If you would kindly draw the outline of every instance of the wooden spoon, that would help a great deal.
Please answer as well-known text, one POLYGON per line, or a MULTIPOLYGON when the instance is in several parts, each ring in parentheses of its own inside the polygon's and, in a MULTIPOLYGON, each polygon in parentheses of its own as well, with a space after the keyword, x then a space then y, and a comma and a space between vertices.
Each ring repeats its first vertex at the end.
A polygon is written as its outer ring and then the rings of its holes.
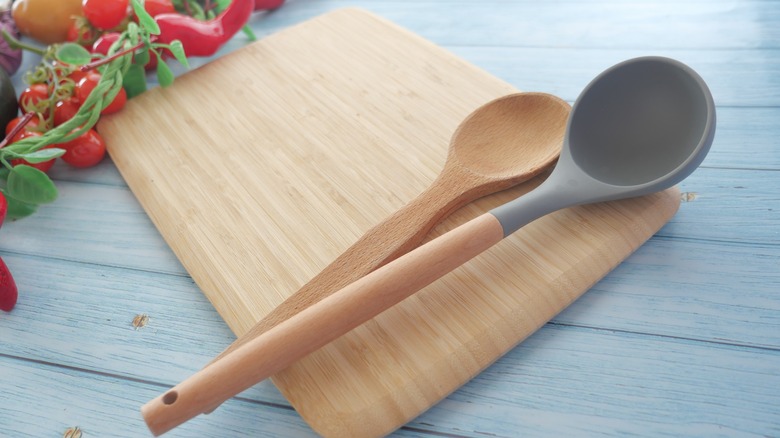
POLYGON ((460 125, 452 137, 448 154, 443 170, 430 186, 417 197, 366 233, 315 277, 273 310, 214 359, 213 363, 238 347, 299 312, 389 262, 417 247, 434 226, 459 208, 479 198, 508 188, 532 178, 554 162, 560 153, 570 106, 564 101, 554 96, 542 93, 518 93, 496 99, 475 110, 460 125))

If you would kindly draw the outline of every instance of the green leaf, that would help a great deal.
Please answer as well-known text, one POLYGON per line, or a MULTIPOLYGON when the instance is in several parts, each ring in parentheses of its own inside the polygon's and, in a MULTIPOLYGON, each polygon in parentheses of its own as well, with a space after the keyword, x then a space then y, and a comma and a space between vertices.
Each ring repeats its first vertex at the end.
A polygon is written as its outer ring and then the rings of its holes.
POLYGON ((148 63, 150 59, 149 48, 144 47, 134 54, 134 59, 133 63, 138 65, 142 67, 148 63))
POLYGON ((57 158, 63 155, 66 151, 62 149, 56 148, 45 148, 33 152, 22 154, 17 155, 18 158, 22 158, 31 163, 38 163, 46 161, 57 158))
POLYGON ((157 80, 161 87, 165 87, 169 86, 173 83, 174 79, 174 75, 170 68, 162 59, 158 59, 158 63, 156 72, 157 76, 157 80))
POLYGON ((132 6, 136 16, 138 17, 138 22, 142 28, 146 29, 150 34, 155 35, 159 35, 161 31, 158 24, 144 8, 142 2, 136 0, 132 0, 132 6))
POLYGON ((0 191, 4 194, 6 194, 7 184, 7 180, 10 173, 10 169, 6 167, 2 167, 1 169, 0 167, 0 191))
POLYGON ((146 91, 147 87, 145 71, 141 65, 137 64, 133 64, 128 69, 123 78, 123 87, 127 94, 128 99, 136 96, 146 91))
POLYGON ((189 69, 189 63, 184 50, 183 44, 179 40, 175 40, 171 42, 168 48, 180 64, 189 69))
POLYGON ((6 194, 7 208, 7 217, 10 219, 18 219, 26 217, 31 215, 37 211, 38 205, 34 204, 26 203, 18 200, 6 194))
POLYGON ((47 174, 35 168, 25 165, 18 165, 11 169, 8 179, 8 184, 7 189, 9 196, 23 202, 33 204, 42 204, 52 202, 56 199, 58 194, 55 186, 47 174))
POLYGON ((82 65, 87 64, 91 61, 92 57, 89 51, 80 45, 75 43, 63 43, 57 50, 55 55, 58 60, 64 63, 72 65, 82 65))
POLYGON ((131 42, 138 41, 139 39, 139 28, 137 24, 132 21, 131 21, 129 22, 128 22, 126 30, 127 34, 127 40, 131 42))

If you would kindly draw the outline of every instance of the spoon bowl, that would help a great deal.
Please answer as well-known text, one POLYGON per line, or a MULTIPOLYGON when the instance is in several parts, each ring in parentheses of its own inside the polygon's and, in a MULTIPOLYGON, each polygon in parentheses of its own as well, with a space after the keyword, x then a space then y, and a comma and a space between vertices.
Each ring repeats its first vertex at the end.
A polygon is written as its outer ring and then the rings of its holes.
POLYGON ((714 102, 702 79, 688 67, 676 61, 665 58, 645 57, 618 64, 595 78, 582 94, 567 128, 566 147, 577 166, 594 179, 607 184, 624 187, 643 187, 652 192, 670 183, 675 184, 698 166, 706 154, 713 137, 715 122, 714 102))
POLYGON ((550 94, 529 92, 507 95, 489 102, 472 112, 460 125, 452 137, 446 167, 459 166, 489 181, 506 180, 508 184, 513 184, 517 181, 523 181, 539 173, 548 166, 558 157, 565 132, 566 122, 570 109, 568 103, 550 94))

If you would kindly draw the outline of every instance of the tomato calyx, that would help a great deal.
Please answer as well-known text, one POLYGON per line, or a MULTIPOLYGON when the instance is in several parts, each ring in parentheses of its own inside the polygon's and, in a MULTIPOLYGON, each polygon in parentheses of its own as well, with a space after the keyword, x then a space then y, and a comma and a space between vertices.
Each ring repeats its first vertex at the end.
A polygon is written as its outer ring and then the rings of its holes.
POLYGON ((72 19, 72 21, 67 33, 66 41, 76 43, 86 48, 90 47, 100 35, 100 31, 90 24, 90 22, 83 16, 77 16, 72 19))
POLYGON ((44 83, 36 83, 30 85, 21 92, 18 101, 21 111, 25 114, 30 112, 35 113, 48 114, 54 104, 53 100, 50 96, 49 86, 44 83))

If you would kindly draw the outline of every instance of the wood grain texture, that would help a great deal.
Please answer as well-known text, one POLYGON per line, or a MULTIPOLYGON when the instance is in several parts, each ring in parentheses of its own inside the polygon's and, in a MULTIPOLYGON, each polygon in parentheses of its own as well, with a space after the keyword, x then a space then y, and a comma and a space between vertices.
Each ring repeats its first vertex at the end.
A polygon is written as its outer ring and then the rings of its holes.
MULTIPOLYGON (((185 267, 234 331, 241 335, 358 236, 433 179, 445 160, 447 139, 466 114, 484 102, 511 91, 510 87, 421 39, 360 10, 342 10, 292 28, 180 78, 172 88, 144 93, 121 114, 105 119, 100 126, 119 169, 185 267), (246 109, 238 113, 207 102, 239 85, 248 87, 233 105, 246 109), (194 120, 221 119, 223 129, 205 129, 194 120), (212 165, 231 170, 207 180, 202 178, 212 165), (179 128, 161 116, 179 107, 179 128), (139 122, 149 129, 137 131, 139 122), (254 129, 235 129, 243 124, 254 129)), ((274 382, 317 432, 327 436, 386 435, 450 393, 564 308, 660 228, 676 210, 680 197, 672 190, 644 199, 549 216, 520 235, 387 312, 274 377, 274 382)))
POLYGON ((491 101, 472 112, 458 127, 453 135, 442 171, 423 192, 366 232, 313 278, 273 309, 216 358, 217 360, 241 345, 331 294, 345 287, 418 246, 434 227, 455 211, 480 198, 509 188, 532 178, 554 163, 560 151, 570 108, 568 104, 551 95, 539 93, 514 93, 491 101))
MULTIPOLYGON (((780 2, 764 0, 537 1, 492 0, 476 3, 447 0, 288 0, 278 12, 254 15, 250 24, 260 38, 345 5, 364 7, 421 35, 519 89, 549 92, 571 101, 595 73, 625 58, 651 54, 671 56, 694 66, 712 86, 718 108, 719 128, 711 152, 701 169, 680 185, 685 201, 670 222, 636 252, 548 324, 438 404, 393 433, 392 437, 413 437, 686 436, 780 436, 777 392, 780 363, 778 236, 780 137, 780 64, 777 57, 780 2), (495 28, 511 19, 512 25, 495 28)), ((5 223, 0 231, 0 253, 19 283, 20 301, 13 313, 0 315, 0 434, 6 436, 62 436, 66 428, 79 425, 86 436, 137 437, 146 434, 137 406, 196 371, 235 338, 188 275, 128 189, 110 159, 95 169, 75 170, 58 161, 52 173, 62 197, 26 220, 5 223), (149 314, 148 325, 135 331, 130 322, 139 313, 149 314)), ((211 413, 165 435, 171 437, 316 436, 270 382, 263 382, 211 413)), ((458 224, 493 206, 488 198, 456 213, 452 220, 458 224)), ((221 57, 248 44, 239 34, 216 57, 221 57)), ((38 62, 36 56, 25 53, 25 70, 38 62)), ((201 67, 216 58, 197 58, 191 64, 201 67)), ((23 89, 21 72, 13 80, 23 89)))

